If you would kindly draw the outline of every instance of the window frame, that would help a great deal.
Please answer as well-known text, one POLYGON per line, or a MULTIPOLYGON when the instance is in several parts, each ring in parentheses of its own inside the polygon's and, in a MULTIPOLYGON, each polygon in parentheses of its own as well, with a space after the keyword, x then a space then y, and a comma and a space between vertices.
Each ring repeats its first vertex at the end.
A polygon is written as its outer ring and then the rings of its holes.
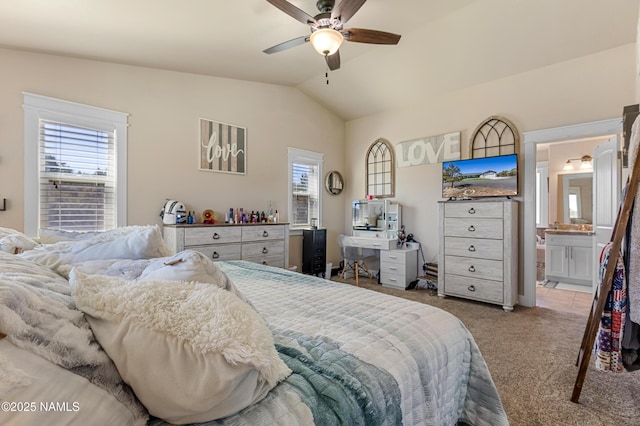
POLYGON ((318 197, 318 220, 317 225, 319 228, 323 225, 322 214, 323 207, 322 198, 323 170, 324 154, 297 148, 288 147, 288 190, 287 194, 289 218, 289 226, 290 230, 298 230, 307 229, 311 226, 310 217, 308 224, 304 224, 298 225, 294 224, 294 211, 292 198, 293 192, 293 163, 311 164, 318 167, 317 191, 318 197))
POLYGON ((395 195, 395 152, 393 147, 389 141, 383 138, 379 138, 371 144, 367 151, 365 158, 365 194, 378 198, 393 198, 395 195), (390 170, 385 173, 384 166, 387 162, 390 170), (370 193, 370 189, 373 185, 375 188, 374 194, 370 193), (382 173, 375 169, 378 167, 383 167, 382 173), (388 173, 389 179, 387 180, 383 177, 388 173), (377 181, 376 177, 381 177, 381 182, 377 181), (388 185, 390 191, 386 192, 385 189, 388 185), (377 194, 378 187, 382 192, 377 194), (369 169, 374 164, 374 170, 369 169), (384 150, 378 148, 381 146, 384 147, 384 150), (389 159, 385 159, 388 153, 389 159))
POLYGON ((115 182, 116 193, 114 200, 115 206, 114 227, 126 226, 127 220, 127 140, 128 114, 92 106, 25 92, 23 92, 24 128, 24 194, 24 233, 29 236, 37 237, 40 223, 40 121, 44 120, 69 124, 113 133, 116 153, 115 182))

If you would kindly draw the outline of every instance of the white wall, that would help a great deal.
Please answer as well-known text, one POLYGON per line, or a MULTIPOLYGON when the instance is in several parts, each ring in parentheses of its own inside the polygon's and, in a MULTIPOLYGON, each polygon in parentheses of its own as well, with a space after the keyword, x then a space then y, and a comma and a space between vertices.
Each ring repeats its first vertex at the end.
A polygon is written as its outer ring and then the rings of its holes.
MULTIPOLYGON (((200 212, 209 208, 222 213, 232 207, 264 210, 271 199, 283 222, 287 219, 287 148, 292 146, 325 154, 325 170, 344 170, 344 123, 337 116, 294 88, 91 61, 0 49, 1 76, 0 81, 0 198, 7 198, 8 211, 0 213, 0 226, 23 230, 23 166, 24 160, 22 95, 23 91, 124 112, 130 114, 128 138, 128 224, 160 223, 159 212, 166 198, 182 200, 190 209, 200 212), (198 171, 200 117, 246 127, 248 134, 247 175, 237 175, 198 171)), ((344 196, 325 196, 324 224, 333 238, 343 232, 344 196)), ((340 257, 337 246, 329 249, 328 260, 337 263, 340 257)))
MULTIPOLYGON (((571 124, 621 117, 623 106, 636 103, 636 48, 634 43, 621 47, 468 88, 436 97, 425 97, 424 102, 409 109, 395 110, 351 121, 346 124, 346 179, 348 183, 346 193, 349 199, 362 198, 365 194, 364 156, 368 147, 379 137, 384 137, 393 144, 413 139, 456 131, 462 131, 462 158, 468 158, 468 142, 472 132, 480 122, 492 115, 502 115, 514 123, 520 133, 571 124)), ((437 201, 441 200, 441 164, 396 168, 396 199, 403 204, 403 221, 407 229, 422 243, 426 262, 434 259, 438 252, 438 218, 437 201)), ((536 206, 522 206, 521 211, 536 206)), ((348 227, 348 216, 344 224, 348 227)))

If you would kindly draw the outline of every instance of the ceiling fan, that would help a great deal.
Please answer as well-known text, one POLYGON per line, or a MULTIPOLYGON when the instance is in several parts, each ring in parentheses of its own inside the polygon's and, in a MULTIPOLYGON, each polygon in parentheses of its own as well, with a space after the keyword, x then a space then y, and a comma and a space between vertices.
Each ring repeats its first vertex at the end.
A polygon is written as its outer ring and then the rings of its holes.
POLYGON ((344 30, 343 25, 359 10, 366 0, 343 0, 335 7, 335 0, 317 0, 316 5, 320 13, 315 16, 311 16, 286 0, 266 0, 270 3, 295 19, 309 26, 311 30, 311 35, 301 36, 266 49, 262 52, 269 54, 275 53, 310 42, 318 53, 324 56, 330 70, 336 70, 340 68, 340 59, 339 48, 344 40, 361 43, 394 45, 398 43, 401 36, 396 34, 375 30, 352 28, 344 30))

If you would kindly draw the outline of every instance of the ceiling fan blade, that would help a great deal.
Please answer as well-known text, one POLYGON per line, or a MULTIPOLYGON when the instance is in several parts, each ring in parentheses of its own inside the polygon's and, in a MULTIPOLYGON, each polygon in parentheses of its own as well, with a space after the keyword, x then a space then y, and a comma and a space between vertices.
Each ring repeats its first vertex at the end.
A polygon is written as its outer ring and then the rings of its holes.
POLYGON ((275 53, 301 45, 309 41, 309 36, 301 36, 281 43, 264 50, 263 51, 264 53, 271 54, 275 53))
POLYGON ((336 51, 333 55, 327 56, 325 56, 326 62, 330 70, 332 71, 336 70, 340 68, 340 56, 339 51, 336 51))
POLYGON ((307 25, 316 24, 315 18, 309 15, 297 7, 285 0, 267 0, 267 1, 287 14, 297 20, 307 25))
POLYGON ((402 36, 395 34, 381 31, 365 29, 353 28, 341 31, 341 32, 346 40, 353 42, 376 44, 384 44, 393 45, 397 44, 402 36))
POLYGON ((342 24, 345 24, 361 7, 367 0, 342 0, 339 4, 332 9, 331 16, 333 18, 339 18, 342 24))

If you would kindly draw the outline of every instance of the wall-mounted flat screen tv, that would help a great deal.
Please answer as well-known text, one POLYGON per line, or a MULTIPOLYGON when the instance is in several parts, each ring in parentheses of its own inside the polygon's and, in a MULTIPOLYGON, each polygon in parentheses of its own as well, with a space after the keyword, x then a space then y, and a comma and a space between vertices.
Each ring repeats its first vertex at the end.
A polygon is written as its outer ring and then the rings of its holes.
POLYGON ((442 196, 449 199, 468 198, 517 196, 518 192, 518 167, 517 154, 442 162, 442 196))

